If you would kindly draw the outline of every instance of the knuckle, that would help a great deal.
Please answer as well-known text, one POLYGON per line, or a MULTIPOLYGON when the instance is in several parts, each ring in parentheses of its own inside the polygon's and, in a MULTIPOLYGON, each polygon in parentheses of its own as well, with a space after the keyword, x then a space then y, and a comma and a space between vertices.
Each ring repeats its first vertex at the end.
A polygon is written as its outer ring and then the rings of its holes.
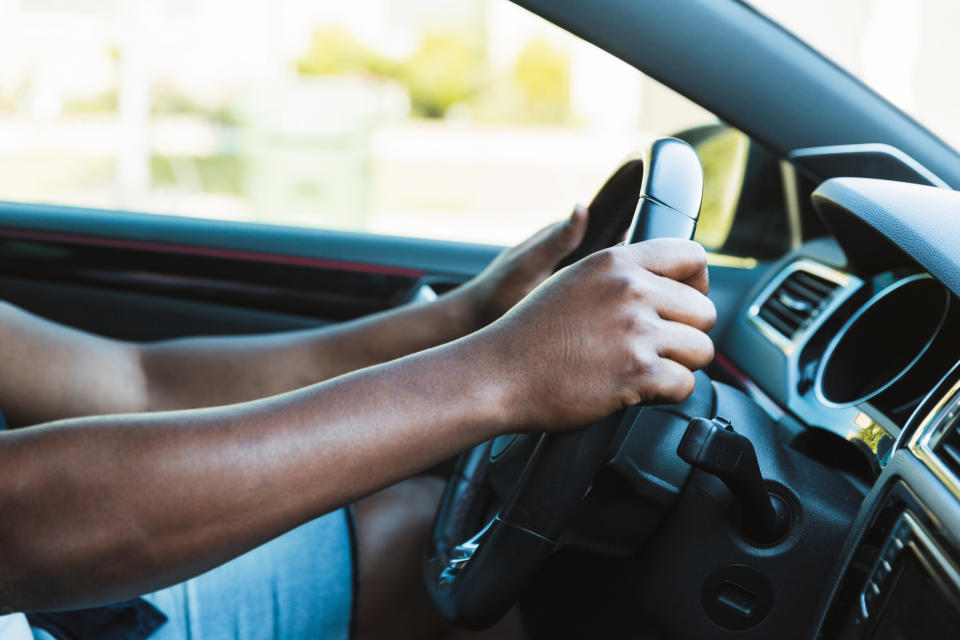
POLYGON ((700 244, 691 240, 687 244, 691 262, 699 266, 703 269, 706 269, 707 265, 707 253, 704 247, 700 244))
POLYGON ((630 294, 632 299, 639 302, 652 303, 656 300, 658 293, 657 284, 655 280, 649 276, 649 272, 640 272, 641 276, 631 280, 630 285, 630 294))
POLYGON ((624 302, 634 305, 638 304, 648 307, 655 306, 658 294, 656 282, 643 271, 632 271, 619 273, 616 287, 611 293, 624 302))
POLYGON ((617 398, 620 409, 626 409, 642 401, 641 395, 634 389, 626 389, 621 392, 617 398))
POLYGON ((634 300, 640 293, 638 287, 634 280, 628 276, 620 273, 614 273, 608 279, 609 294, 615 301, 634 300))
POLYGON ((627 245, 631 248, 635 260, 641 265, 647 267, 660 263, 671 254, 668 247, 663 245, 666 239, 658 238, 660 239, 649 239, 635 244, 627 245))
POLYGON ((681 378, 680 382, 678 384, 678 392, 680 396, 680 401, 684 400, 694 392, 696 385, 696 379, 692 372, 688 371, 685 371, 681 378))
POLYGON ((671 403, 678 403, 684 401, 692 394, 695 389, 696 384, 696 380, 693 374, 688 370, 679 376, 675 383, 670 386, 665 392, 666 400, 671 403))
POLYGON ((592 268, 603 272, 615 270, 620 261, 620 257, 614 248, 608 248, 594 253, 587 257, 584 262, 592 268))
POLYGON ((707 331, 716 324, 718 317, 716 306, 710 299, 704 296, 705 303, 704 304, 702 314, 702 325, 707 331))
POLYGON ((624 331, 624 336, 639 337, 650 336, 657 332, 657 324, 658 318, 648 313, 638 313, 634 312, 625 314, 623 321, 624 331))
POLYGON ((701 345, 699 346, 700 364, 701 367, 705 366, 713 360, 715 355, 715 346, 711 338, 702 332, 701 335, 701 345))
POLYGON ((655 373, 660 357, 653 349, 648 346, 642 346, 639 348, 634 349, 631 353, 629 368, 633 374, 641 376, 648 376, 655 373))

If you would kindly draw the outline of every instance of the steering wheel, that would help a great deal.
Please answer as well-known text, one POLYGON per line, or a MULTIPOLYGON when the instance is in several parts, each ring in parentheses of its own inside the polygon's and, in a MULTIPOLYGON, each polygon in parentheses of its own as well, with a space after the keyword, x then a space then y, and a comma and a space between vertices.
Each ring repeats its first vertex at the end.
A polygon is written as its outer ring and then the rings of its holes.
MULTIPOLYGON (((443 617, 459 627, 477 629, 487 628, 501 618, 514 604, 523 588, 534 579, 542 565, 556 548, 561 535, 610 452, 610 446, 625 414, 622 410, 578 431, 559 435, 506 435, 482 444, 461 455, 448 482, 437 514, 425 564, 425 576, 430 596, 443 617), (499 467, 498 478, 509 478, 513 486, 497 486, 499 495, 508 495, 496 513, 488 509, 493 493, 491 467, 499 467)), ((656 237, 693 237, 702 194, 702 167, 694 149, 680 140, 665 138, 655 141, 644 156, 627 160, 607 181, 590 204, 590 218, 583 242, 557 267, 561 269, 595 251, 618 243, 630 224, 629 243, 656 237)))

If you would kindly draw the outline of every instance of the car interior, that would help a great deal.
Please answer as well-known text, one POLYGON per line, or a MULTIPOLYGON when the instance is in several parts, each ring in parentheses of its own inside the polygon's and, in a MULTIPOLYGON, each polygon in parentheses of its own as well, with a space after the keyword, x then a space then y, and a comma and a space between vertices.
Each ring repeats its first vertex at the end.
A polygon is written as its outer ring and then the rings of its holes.
MULTIPOLYGON (((722 123, 683 131, 661 131, 699 151, 705 176, 729 158, 701 152, 714 137, 738 130, 750 140, 730 230, 710 261, 710 294, 720 319, 711 333, 717 355, 686 402, 669 406, 637 406, 570 436, 499 437, 432 471, 449 479, 423 573, 441 614, 460 627, 488 627, 517 602, 530 638, 871 638, 956 638, 960 632, 960 260, 960 155, 928 130, 748 4, 731 0, 577 2, 573 0, 520 0, 516 3, 611 53, 716 114, 722 123), (724 261, 723 256, 746 256, 750 263, 724 261)), ((0 298, 48 318, 103 335, 145 341, 201 334, 247 334, 323 326, 442 294, 480 272, 502 248, 488 245, 5 201, 0 204, 0 298)), ((614 244, 629 226, 654 163, 642 156, 610 159, 611 179, 595 195, 590 251, 614 244)), ((700 187, 678 178, 681 193, 700 187)))

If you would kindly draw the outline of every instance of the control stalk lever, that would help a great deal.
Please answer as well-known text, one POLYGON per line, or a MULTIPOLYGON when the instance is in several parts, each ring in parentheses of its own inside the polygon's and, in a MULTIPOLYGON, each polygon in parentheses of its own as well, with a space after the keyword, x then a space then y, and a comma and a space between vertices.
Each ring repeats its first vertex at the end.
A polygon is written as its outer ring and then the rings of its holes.
POLYGON ((743 532, 754 542, 765 544, 776 542, 787 532, 790 516, 786 504, 776 496, 768 493, 760 470, 755 450, 749 439, 733 431, 729 422, 722 418, 710 419, 694 418, 689 424, 678 448, 678 455, 690 465, 718 477, 730 491, 741 507, 743 532))

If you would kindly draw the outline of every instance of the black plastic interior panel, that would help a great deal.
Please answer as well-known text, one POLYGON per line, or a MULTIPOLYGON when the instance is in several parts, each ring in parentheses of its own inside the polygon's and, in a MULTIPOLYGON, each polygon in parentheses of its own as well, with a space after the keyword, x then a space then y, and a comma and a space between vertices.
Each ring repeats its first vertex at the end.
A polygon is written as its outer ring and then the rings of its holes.
POLYGON ((791 248, 791 231, 788 218, 784 209, 784 187, 778 158, 767 149, 751 140, 738 203, 733 224, 723 246, 718 250, 722 253, 750 256, 764 260, 772 260, 781 256, 791 248))
POLYGON ((794 150, 788 156, 789 160, 817 182, 836 177, 860 177, 899 181, 948 188, 946 183, 915 160, 896 148, 882 144, 859 144, 855 145, 838 145, 794 150))
POLYGON ((923 507, 923 514, 938 524, 939 541, 949 548, 960 549, 960 512, 956 499, 944 485, 915 457, 908 450, 897 451, 862 507, 842 548, 839 562, 827 584, 831 587, 825 590, 814 628, 818 634, 812 637, 835 638, 835 634, 829 631, 823 635, 825 623, 837 617, 837 611, 831 611, 829 606, 835 599, 841 607, 843 591, 848 582, 854 582, 851 588, 858 589, 862 586, 862 581, 858 583, 856 573, 863 573, 862 561, 855 555, 862 541, 868 544, 873 541, 865 539, 864 534, 871 531, 871 525, 878 516, 892 488, 902 481, 923 507), (847 573, 855 574, 845 579, 847 573))
POLYGON ((235 256, 201 255, 170 247, 115 246, 107 240, 89 241, 87 237, 55 236, 53 240, 25 240, 0 233, 0 273, 51 282, 69 283, 114 290, 142 293, 292 314, 329 320, 343 320, 390 308, 404 301, 418 278, 404 273, 370 271, 295 263, 278 256, 277 261, 261 259, 260 254, 235 256))
POLYGON ((5 276, 0 278, 0 298, 40 316, 77 328, 117 339, 139 341, 150 341, 197 335, 247 334, 312 328, 324 324, 320 319, 308 317, 191 300, 183 300, 157 295, 98 288, 83 285, 49 282, 5 276))
POLYGON ((737 310, 747 294, 758 280, 765 273, 768 265, 764 264, 752 269, 746 269, 730 267, 713 266, 709 267, 710 283, 709 297, 718 311, 717 323, 709 333, 712 339, 719 345, 727 332, 738 321, 737 310))
POLYGON ((328 261, 331 267, 349 266, 357 270, 370 271, 369 267, 386 267, 389 272, 415 277, 424 274, 460 276, 476 273, 492 260, 501 248, 491 246, 296 227, 173 216, 36 204, 0 202, 0 237, 10 236, 12 231, 41 231, 47 235, 58 233, 76 237, 90 237, 102 244, 104 239, 164 246, 250 252, 267 255, 328 261))
POLYGON ((814 206, 834 235, 848 257, 851 269, 857 274, 870 274, 902 264, 915 263, 939 280, 955 294, 960 294, 960 262, 956 259, 960 253, 960 192, 900 182, 862 178, 836 178, 824 182, 813 194, 814 206))

